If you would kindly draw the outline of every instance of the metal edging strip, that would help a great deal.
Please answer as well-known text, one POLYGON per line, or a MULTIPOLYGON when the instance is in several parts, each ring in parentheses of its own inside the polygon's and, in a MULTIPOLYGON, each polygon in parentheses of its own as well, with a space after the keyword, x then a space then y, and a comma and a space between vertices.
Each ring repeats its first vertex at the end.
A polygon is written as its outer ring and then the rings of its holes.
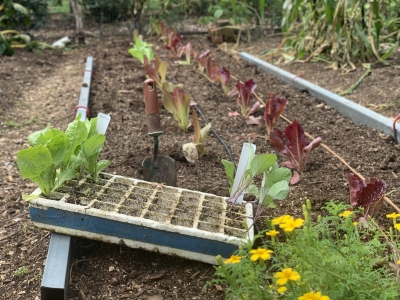
MULTIPOLYGON (((46 262, 41 284, 41 300, 67 300, 68 287, 70 264, 70 258, 72 250, 72 237, 67 235, 58 234, 53 232, 51 236, 47 255, 46 262)), ((84 120, 87 116, 87 111, 84 107, 88 108, 89 102, 91 81, 93 72, 93 57, 89 56, 86 61, 86 65, 84 71, 83 82, 78 104, 81 107, 76 109, 76 113, 75 117, 81 113, 82 115, 81 120, 84 120)))
POLYGON ((398 141, 400 140, 400 125, 396 123, 396 137, 393 131, 393 121, 373 111, 355 103, 347 99, 320 87, 295 75, 292 74, 264 61, 245 52, 241 52, 240 55, 243 60, 255 65, 267 73, 275 76, 281 79, 287 84, 294 84, 295 87, 300 90, 306 90, 311 95, 321 100, 344 116, 350 117, 356 125, 366 125, 393 137, 398 141))

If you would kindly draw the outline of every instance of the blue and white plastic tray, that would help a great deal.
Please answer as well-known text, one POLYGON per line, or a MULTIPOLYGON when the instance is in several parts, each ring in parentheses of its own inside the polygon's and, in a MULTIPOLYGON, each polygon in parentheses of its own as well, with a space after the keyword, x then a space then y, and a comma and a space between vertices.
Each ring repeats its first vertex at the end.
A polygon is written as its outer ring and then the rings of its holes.
POLYGON ((78 182, 73 180, 53 194, 55 199, 42 198, 40 188, 33 193, 41 197, 30 201, 30 216, 32 221, 37 227, 72 236, 77 236, 119 244, 124 244, 130 247, 151 250, 166 254, 170 254, 194 260, 215 264, 215 256, 229 257, 238 247, 254 237, 252 222, 252 205, 247 203, 245 207, 235 208, 232 214, 226 214, 229 206, 225 198, 205 193, 167 186, 158 186, 148 182, 106 173, 102 173, 98 183, 89 183, 86 178, 78 182), (245 230, 243 224, 245 220, 250 230, 245 230))

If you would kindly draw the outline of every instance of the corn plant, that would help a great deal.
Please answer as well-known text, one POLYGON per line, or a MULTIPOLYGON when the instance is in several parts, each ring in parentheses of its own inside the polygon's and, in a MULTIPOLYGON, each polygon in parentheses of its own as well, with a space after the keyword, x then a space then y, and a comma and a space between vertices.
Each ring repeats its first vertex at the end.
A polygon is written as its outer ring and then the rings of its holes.
POLYGON ((398 47, 398 40, 400 36, 398 11, 400 7, 400 1, 336 0, 317 1, 307 0, 286 0, 283 7, 282 30, 284 34, 286 44, 293 52, 285 56, 291 59, 302 59, 306 57, 305 61, 316 59, 328 61, 333 69, 341 68, 347 72, 355 69, 356 63, 371 60, 385 62, 398 47))

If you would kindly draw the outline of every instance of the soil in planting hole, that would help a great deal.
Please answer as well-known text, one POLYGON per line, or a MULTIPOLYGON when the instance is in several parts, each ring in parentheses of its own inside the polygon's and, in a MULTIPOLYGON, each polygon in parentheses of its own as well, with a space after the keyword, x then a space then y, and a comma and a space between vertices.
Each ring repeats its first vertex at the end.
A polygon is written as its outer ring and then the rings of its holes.
MULTIPOLYGON (((74 119, 73 114, 80 92, 86 57, 93 56, 95 69, 91 89, 90 108, 92 117, 99 112, 111 114, 111 121, 101 159, 111 159, 111 164, 104 172, 143 180, 141 161, 152 154, 152 139, 148 138, 143 99, 142 83, 145 79, 142 65, 126 51, 132 47, 132 38, 124 23, 108 25, 93 23, 88 19, 87 30, 98 36, 87 36, 84 48, 74 43, 72 48, 57 51, 47 50, 38 55, 27 49, 17 49, 13 57, 0 56, 0 179, 0 228, 0 254, 1 260, 0 293, 4 299, 40 299, 40 287, 50 236, 49 232, 35 228, 29 218, 28 203, 22 200, 22 194, 30 194, 37 186, 29 181, 21 178, 16 163, 16 152, 29 146, 26 139, 32 132, 44 129, 49 121, 53 127, 65 130, 68 123, 74 119), (14 272, 23 266, 29 268, 29 273, 20 277, 14 276, 14 272)), ((205 293, 201 292, 205 282, 211 278, 214 269, 211 265, 162 254, 94 241, 78 242, 79 251, 73 258, 67 299, 104 299, 133 298, 141 300, 154 299, 224 299, 224 293, 218 287, 210 287, 205 293), (150 277, 160 272, 166 274, 156 279, 150 277)), ((258 84, 256 91, 265 102, 271 92, 289 99, 285 114, 290 120, 297 119, 306 131, 314 136, 321 136, 324 142, 365 177, 375 177, 386 181, 391 200, 400 205, 400 146, 394 144, 391 138, 366 126, 358 126, 318 100, 240 60, 235 52, 227 53, 208 42, 206 36, 184 36, 182 44, 191 43, 198 54, 210 48, 218 66, 226 66, 232 75, 244 82, 252 77, 258 84)), ((228 112, 239 111, 236 100, 223 98, 221 87, 210 83, 202 76, 192 72, 192 67, 178 66, 158 39, 145 37, 146 41, 153 43, 155 53, 169 63, 168 76, 177 83, 182 83, 217 132, 228 146, 236 163, 239 158, 243 143, 251 135, 259 153, 273 153, 265 137, 265 126, 247 126, 243 119, 229 117, 228 112)), ((224 147, 211 132, 207 138, 204 157, 195 164, 187 163, 182 152, 182 144, 189 142, 193 132, 192 127, 185 133, 180 130, 170 113, 161 108, 161 123, 166 133, 160 137, 159 153, 176 159, 178 187, 213 194, 224 197, 229 196, 228 184, 221 159, 230 159, 224 147)), ((292 186, 287 200, 279 201, 277 209, 266 209, 263 216, 269 219, 286 213, 301 218, 301 206, 307 198, 311 199, 314 218, 325 213, 322 208, 326 202, 333 199, 348 202, 349 192, 346 177, 347 168, 321 147, 312 152, 299 184, 292 186)), ((380 64, 372 64, 372 72, 348 98, 392 118, 400 112, 399 70, 380 64)), ((279 66, 335 92, 347 90, 365 71, 361 66, 354 72, 343 74, 325 68, 326 64, 320 63, 296 63, 279 66)), ((72 16, 55 16, 42 28, 28 30, 37 39, 51 44, 59 38, 70 35, 75 29, 75 22, 72 16)), ((281 41, 281 36, 273 37, 268 34, 250 45, 242 42, 237 50, 257 55, 262 51, 276 47, 281 41)), ((391 223, 384 216, 394 210, 385 203, 376 218, 379 224, 387 228, 391 223)), ((206 197, 202 207, 222 209, 222 204, 210 204, 206 197)), ((400 65, 400 53, 396 52, 391 63, 400 65)), ((280 119, 277 126, 283 130, 287 124, 280 119)), ((112 177, 100 174, 103 184, 112 177)), ((278 154, 280 164, 286 159, 278 154)), ((232 80, 230 88, 237 82, 232 80)))

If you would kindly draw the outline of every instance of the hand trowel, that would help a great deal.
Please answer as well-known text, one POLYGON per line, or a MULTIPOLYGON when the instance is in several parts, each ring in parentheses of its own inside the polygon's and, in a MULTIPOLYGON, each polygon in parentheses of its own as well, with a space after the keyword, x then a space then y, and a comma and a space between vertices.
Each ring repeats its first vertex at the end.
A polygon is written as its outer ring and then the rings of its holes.
POLYGON ((158 155, 159 136, 161 136, 164 132, 161 126, 160 120, 160 116, 157 93, 156 82, 152 79, 147 79, 143 84, 146 114, 148 129, 148 135, 152 137, 154 141, 153 156, 145 158, 142 163, 144 179, 151 182, 163 183, 170 186, 176 186, 177 177, 176 172, 175 160, 168 156, 158 155))

